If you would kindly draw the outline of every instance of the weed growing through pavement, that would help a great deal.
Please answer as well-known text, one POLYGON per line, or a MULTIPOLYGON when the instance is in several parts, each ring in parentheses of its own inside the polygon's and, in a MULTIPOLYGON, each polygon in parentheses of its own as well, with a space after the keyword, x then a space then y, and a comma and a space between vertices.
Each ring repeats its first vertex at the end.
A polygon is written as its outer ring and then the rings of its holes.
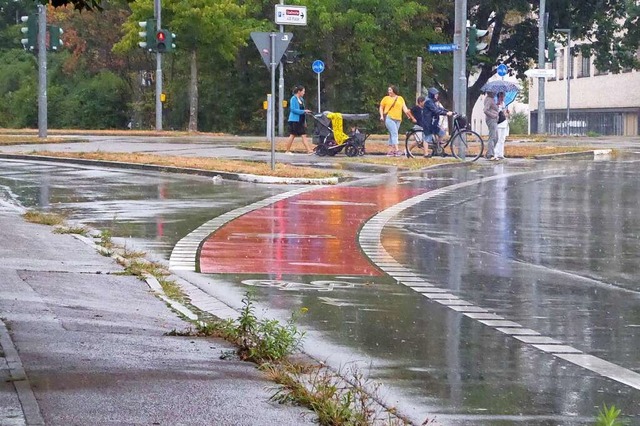
POLYGON ((240 346, 238 352, 241 358, 259 363, 284 360, 288 356, 299 350, 304 336, 304 332, 299 331, 295 324, 297 317, 307 311, 304 307, 298 313, 294 313, 286 323, 282 324, 278 320, 266 319, 261 320, 256 317, 252 294, 247 292, 242 300, 243 306, 237 320, 222 321, 218 326, 217 332, 240 346))
POLYGON ((323 425, 364 425, 383 424, 392 426, 409 424, 408 421, 397 416, 393 408, 385 408, 379 401, 379 384, 367 380, 361 370, 352 365, 343 370, 336 373, 324 366, 303 366, 290 364, 276 365, 270 365, 263 366, 270 378, 282 386, 272 395, 271 400, 283 403, 292 403, 301 405, 311 408, 318 416, 319 423, 323 425))
POLYGON ((53 226, 57 225, 61 225, 64 223, 65 219, 61 214, 41 212, 33 210, 28 210, 23 216, 28 222, 47 225, 53 226))
POLYGON ((105 248, 108 249, 114 248, 113 247, 112 235, 111 231, 107 230, 102 230, 100 234, 100 245, 105 248))
POLYGON ((618 419, 621 412, 621 410, 616 408, 614 404, 609 408, 605 403, 600 410, 596 419, 595 426, 622 426, 626 424, 618 419))
POLYGON ((56 226, 58 227, 54 228, 53 232, 59 234, 76 234, 85 236, 88 234, 88 230, 86 227, 82 226, 56 226))

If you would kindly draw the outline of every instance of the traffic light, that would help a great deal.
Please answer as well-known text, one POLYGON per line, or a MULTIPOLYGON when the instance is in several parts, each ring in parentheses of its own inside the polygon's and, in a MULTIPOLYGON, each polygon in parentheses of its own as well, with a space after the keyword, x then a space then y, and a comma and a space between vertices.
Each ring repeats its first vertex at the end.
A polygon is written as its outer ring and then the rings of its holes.
POLYGON ((37 16, 38 15, 34 14, 29 16, 22 16, 21 20, 26 26, 21 28, 21 32, 26 35, 26 38, 21 39, 21 42, 26 50, 30 50, 31 51, 36 50, 37 44, 37 37, 38 31, 37 16))
POLYGON ((173 51, 176 46, 173 41, 176 35, 170 31, 166 29, 162 29, 157 31, 155 40, 156 44, 157 51, 160 53, 164 53, 173 51))
POLYGON ((549 62, 554 62, 556 57, 555 44, 555 42, 551 40, 547 42, 547 57, 546 61, 549 62))
POLYGON ((156 37, 155 39, 156 19, 149 19, 146 21, 139 22, 139 26, 144 30, 138 33, 142 40, 137 44, 142 48, 151 52, 156 51, 156 37))
POLYGON ((484 42, 479 41, 488 34, 488 30, 477 29, 475 25, 470 27, 468 33, 469 33, 468 40, 468 55, 473 56, 484 51, 488 48, 488 44, 484 42))
POLYGON ((60 39, 64 31, 58 26, 51 25, 47 26, 49 33, 49 40, 48 49, 54 51, 58 51, 63 45, 63 41, 60 39))

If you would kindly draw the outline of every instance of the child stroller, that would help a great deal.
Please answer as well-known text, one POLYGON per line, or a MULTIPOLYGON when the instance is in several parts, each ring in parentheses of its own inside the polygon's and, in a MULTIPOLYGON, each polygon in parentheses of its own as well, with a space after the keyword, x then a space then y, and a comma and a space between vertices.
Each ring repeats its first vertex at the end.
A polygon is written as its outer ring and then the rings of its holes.
POLYGON ((333 156, 344 149, 346 156, 353 157, 365 154, 365 141, 370 136, 356 125, 351 126, 348 134, 344 132, 342 126, 343 120, 349 120, 356 121, 369 119, 369 114, 343 114, 326 111, 320 114, 313 114, 315 124, 312 141, 317 145, 314 150, 318 156, 333 156))

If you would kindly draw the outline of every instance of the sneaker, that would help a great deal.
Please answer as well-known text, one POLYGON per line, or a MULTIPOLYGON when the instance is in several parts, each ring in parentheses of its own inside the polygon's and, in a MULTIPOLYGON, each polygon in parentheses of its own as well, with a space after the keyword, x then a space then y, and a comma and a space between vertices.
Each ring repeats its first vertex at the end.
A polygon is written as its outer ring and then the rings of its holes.
POLYGON ((286 154, 284 155, 294 155, 292 152, 288 151, 284 153, 286 154))
POLYGON ((390 152, 386 154, 386 156, 391 157, 395 156, 395 153, 394 152, 390 152))
POLYGON ((399 151, 396 151, 394 155, 397 157, 404 157, 405 155, 405 154, 399 151))

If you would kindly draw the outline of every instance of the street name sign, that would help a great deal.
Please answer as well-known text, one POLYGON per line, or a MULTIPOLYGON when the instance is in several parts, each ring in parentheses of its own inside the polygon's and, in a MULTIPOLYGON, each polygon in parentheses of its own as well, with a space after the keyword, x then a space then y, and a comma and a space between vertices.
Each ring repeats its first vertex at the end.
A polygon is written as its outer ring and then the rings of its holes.
POLYGON ((296 25, 307 26, 307 13, 306 6, 298 6, 284 5, 277 4, 275 7, 275 23, 279 25, 296 25))
POLYGON ((451 52, 457 50, 459 50, 459 46, 455 44, 430 44, 428 47, 428 51, 431 52, 451 52))
POLYGON ((251 37, 259 52, 267 68, 271 69, 271 59, 277 66, 282 58, 290 42, 293 37, 293 33, 283 33, 251 32, 251 37), (271 55, 271 40, 272 34, 275 39, 273 57, 271 55))
POLYGON ((552 78, 556 76, 556 70, 554 69, 530 69, 524 72, 527 77, 533 78, 540 77, 552 78))

